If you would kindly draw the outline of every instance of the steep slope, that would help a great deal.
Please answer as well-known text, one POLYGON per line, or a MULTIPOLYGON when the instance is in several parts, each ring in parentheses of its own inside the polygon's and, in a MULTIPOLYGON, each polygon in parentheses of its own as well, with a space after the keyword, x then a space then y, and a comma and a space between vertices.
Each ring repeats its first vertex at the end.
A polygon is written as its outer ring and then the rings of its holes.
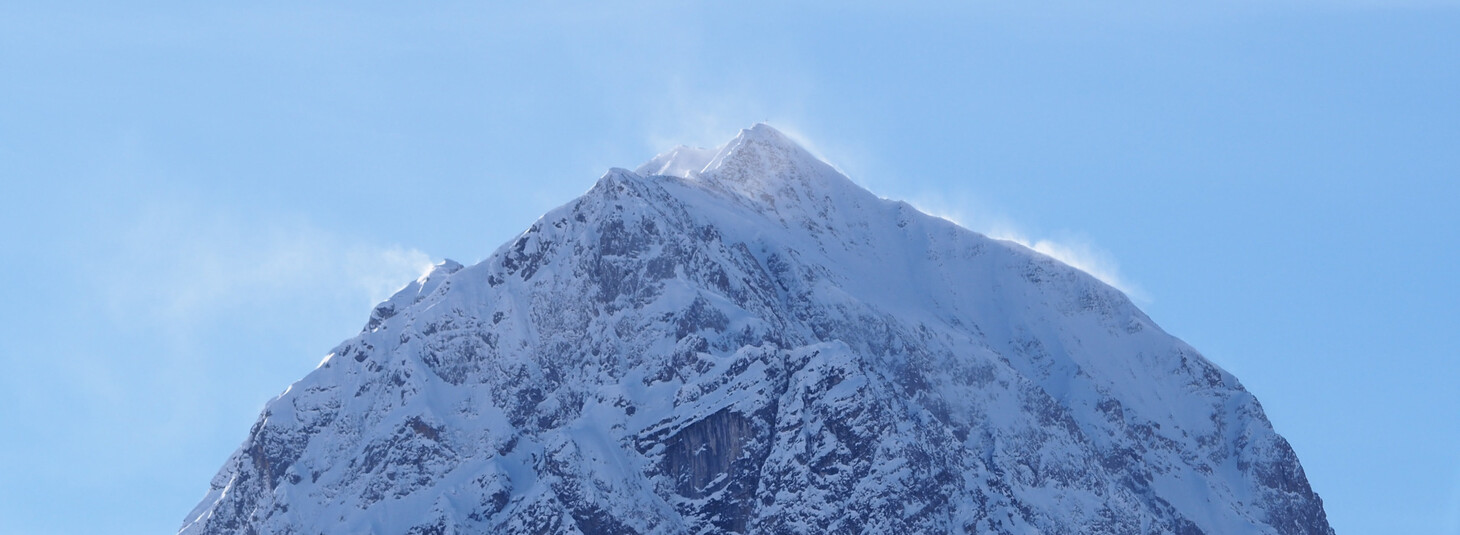
POLYGON ((247 439, 214 479, 209 494, 187 518, 182 533, 852 533, 1333 533, 1290 447, 1271 429, 1258 403, 1234 378, 1158 327, 1116 290, 1073 268, 1009 242, 993 240, 868 193, 768 126, 758 124, 717 150, 678 148, 633 171, 611 169, 586 195, 545 215, 526 232, 474 267, 448 261, 376 308, 363 332, 337 347, 317 369, 268 405, 247 439))

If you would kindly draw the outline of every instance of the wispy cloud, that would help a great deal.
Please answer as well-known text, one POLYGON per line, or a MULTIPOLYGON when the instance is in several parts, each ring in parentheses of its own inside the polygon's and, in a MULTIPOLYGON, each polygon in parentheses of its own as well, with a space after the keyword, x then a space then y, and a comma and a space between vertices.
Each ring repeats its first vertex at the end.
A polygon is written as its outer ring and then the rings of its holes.
POLYGON ((231 215, 209 214, 196 210, 152 206, 121 236, 110 253, 104 256, 96 276, 112 312, 125 321, 157 322, 180 328, 233 309, 291 303, 307 297, 347 301, 364 311, 430 268, 431 258, 424 252, 397 244, 386 244, 327 230, 300 218, 262 219, 231 215))
POLYGON ((680 145, 715 147, 731 139, 740 129, 749 127, 758 122, 767 122, 784 131, 803 114, 803 104, 810 96, 812 84, 807 80, 778 80, 774 91, 768 91, 763 81, 744 80, 702 88, 679 76, 671 77, 663 92, 646 101, 648 132, 645 141, 651 150, 662 151, 680 145), (776 96, 771 102, 763 100, 768 93, 776 96))
POLYGON ((60 317, 57 332, 77 331, 73 345, 63 345, 65 356, 51 359, 47 382, 37 382, 38 393, 64 396, 84 414, 85 426, 73 426, 66 431, 89 441, 103 440, 120 447, 93 451, 82 463, 115 478, 116 466, 144 468, 171 461, 156 455, 125 459, 122 452, 173 451, 205 444, 216 448, 220 439, 204 431, 217 426, 244 429, 262 402, 315 363, 331 346, 363 324, 372 305, 419 276, 431 264, 430 256, 416 249, 322 227, 306 218, 248 213, 175 197, 128 209, 108 220, 114 224, 85 239, 91 248, 75 282, 84 289, 61 291, 90 296, 89 302, 76 304, 77 315, 60 317), (217 396, 219 389, 239 390, 235 395, 217 396))

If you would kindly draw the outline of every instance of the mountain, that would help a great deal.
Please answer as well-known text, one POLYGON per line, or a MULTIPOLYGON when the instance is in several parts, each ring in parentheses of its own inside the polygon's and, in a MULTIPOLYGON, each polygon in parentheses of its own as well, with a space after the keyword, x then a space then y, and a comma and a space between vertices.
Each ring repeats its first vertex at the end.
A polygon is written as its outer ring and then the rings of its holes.
POLYGON ((181 533, 971 533, 1332 534, 1321 504, 1287 442, 1272 430, 1258 402, 1236 379, 1157 326, 1119 291, 1074 268, 1010 242, 994 240, 867 192, 769 126, 756 124, 719 149, 677 148, 632 171, 613 168, 580 198, 552 211, 483 261, 468 268, 448 260, 374 309, 363 332, 335 348, 319 367, 268 404, 246 440, 215 477, 206 498, 187 517, 181 533))

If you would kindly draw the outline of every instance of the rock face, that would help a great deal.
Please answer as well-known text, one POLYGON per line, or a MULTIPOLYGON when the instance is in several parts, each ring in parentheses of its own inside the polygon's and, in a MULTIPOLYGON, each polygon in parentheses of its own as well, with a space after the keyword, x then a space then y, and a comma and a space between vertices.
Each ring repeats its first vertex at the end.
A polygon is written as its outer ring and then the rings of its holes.
POLYGON ((1237 380, 1161 329, 1116 290, 1077 270, 1012 243, 994 240, 866 192, 767 125, 757 125, 717 150, 678 148, 633 171, 612 169, 587 194, 549 213, 483 262, 467 268, 448 260, 374 310, 363 332, 337 347, 320 367, 272 401, 180 530, 186 534, 260 533, 889 533, 1330 534, 1324 511, 1289 445, 1271 429, 1259 404, 1237 380))

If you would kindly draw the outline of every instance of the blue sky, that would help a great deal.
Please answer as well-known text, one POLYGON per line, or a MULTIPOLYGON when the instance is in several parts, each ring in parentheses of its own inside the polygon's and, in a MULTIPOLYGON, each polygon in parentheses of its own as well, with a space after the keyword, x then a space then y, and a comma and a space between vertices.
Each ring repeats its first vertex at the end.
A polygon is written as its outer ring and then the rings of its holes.
POLYGON ((989 233, 1021 239, 1099 272, 1129 291, 1156 321, 1241 378, 1296 450, 1338 533, 1460 534, 1460 167, 1460 3, 1450 1, 1282 0, 1270 2, 962 5, 652 3, 613 7, 560 2, 446 3, 404 7, 386 3, 207 5, 162 2, 126 7, 88 2, 0 3, 0 240, 0 366, 0 533, 165 533, 176 529, 268 400, 313 368, 331 347, 358 331, 373 304, 435 260, 480 261, 545 211, 582 193, 609 167, 631 167, 676 144, 717 145, 757 120, 798 137, 865 187, 989 233))

